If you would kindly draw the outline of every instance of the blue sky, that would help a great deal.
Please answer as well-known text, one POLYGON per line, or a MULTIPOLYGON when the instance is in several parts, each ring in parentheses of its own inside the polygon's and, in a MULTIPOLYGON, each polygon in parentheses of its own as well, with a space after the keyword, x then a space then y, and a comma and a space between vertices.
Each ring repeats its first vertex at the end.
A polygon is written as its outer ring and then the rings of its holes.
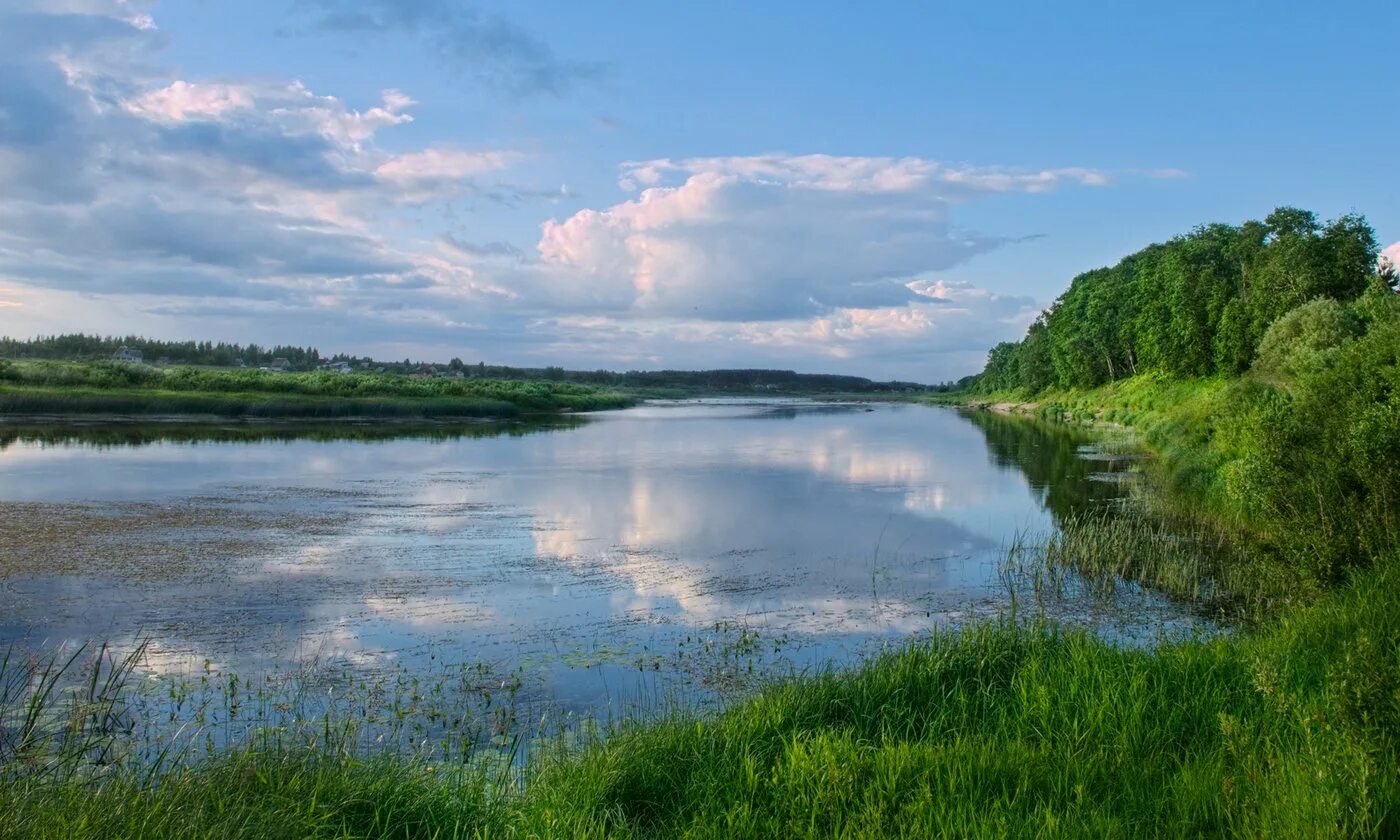
POLYGON ((1015 336, 1076 274, 1203 222, 1254 219, 1283 203, 1329 216, 1362 211, 1386 244, 1400 240, 1398 8, 1392 3, 1076 3, 849 4, 457 3, 444 0, 277 0, 122 3, 111 0, 0 0, 0 332, 16 335, 78 330, 316 345, 329 352, 612 368, 770 366, 935 381, 975 371, 990 343, 1015 336))

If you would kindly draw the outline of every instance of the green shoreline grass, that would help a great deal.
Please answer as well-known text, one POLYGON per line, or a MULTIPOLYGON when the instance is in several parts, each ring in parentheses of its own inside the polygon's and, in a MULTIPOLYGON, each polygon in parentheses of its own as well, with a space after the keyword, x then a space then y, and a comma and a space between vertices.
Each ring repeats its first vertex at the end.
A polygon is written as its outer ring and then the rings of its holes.
MULTIPOLYGON (((854 668, 778 682, 715 716, 686 713, 622 728, 579 745, 544 742, 512 773, 490 764, 444 767, 421 758, 251 744, 232 749, 189 767, 167 767, 149 775, 128 766, 47 778, 25 773, 13 762, 0 776, 0 837, 491 837, 1383 837, 1400 835, 1400 549, 1392 548, 1343 568, 1341 583, 1315 582, 1304 591, 1269 600, 1255 624, 1225 636, 1132 648, 1052 625, 1000 620, 947 631, 854 668)), ((1093 405, 1094 394, 1081 394, 1068 410, 1137 426, 1159 459, 1150 473, 1168 483, 1162 502, 1221 457, 1200 439, 1219 391, 1211 382, 1154 384, 1146 380, 1117 387, 1121 400, 1093 405)), ((1091 521, 1069 524, 1055 562, 1117 576, 1166 576, 1184 597, 1196 581, 1180 576, 1181 557, 1194 564, 1199 556, 1171 545, 1142 556, 1142 546, 1174 536, 1158 529, 1119 533, 1091 521)), ((1215 585, 1250 590, 1259 580, 1216 576, 1215 585)), ((1248 562, 1257 545, 1244 538, 1234 549, 1248 562)), ((1186 503, 1182 517, 1209 510, 1186 503)))
POLYGON ((484 766, 443 767, 425 759, 261 747, 233 750, 195 767, 155 775, 117 771, 94 780, 7 779, 0 787, 0 835, 11 837, 433 837, 1269 837, 1394 836, 1400 787, 1393 765, 1400 736, 1394 643, 1400 636, 1400 575, 1370 575, 1252 635, 1164 644, 1153 650, 1114 647, 1080 631, 996 622, 944 633, 851 670, 787 681, 710 719, 684 715, 618 732, 577 749, 543 745, 517 775, 484 766))
POLYGON ((511 418, 529 415, 620 408, 636 404, 634 395, 577 384, 543 381, 507 381, 476 379, 416 379, 390 375, 317 373, 281 374, 255 370, 161 369, 114 363, 0 362, 0 417, 109 415, 332 420, 366 418, 433 419, 474 418, 511 418))

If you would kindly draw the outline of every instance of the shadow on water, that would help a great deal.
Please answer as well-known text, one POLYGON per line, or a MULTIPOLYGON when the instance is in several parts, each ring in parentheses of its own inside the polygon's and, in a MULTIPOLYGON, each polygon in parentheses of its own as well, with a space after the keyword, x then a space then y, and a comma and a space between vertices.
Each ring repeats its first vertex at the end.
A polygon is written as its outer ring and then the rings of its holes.
POLYGON ((1127 458, 1106 460, 1099 450, 1101 440, 1078 428, 1024 417, 1010 417, 987 411, 960 412, 964 418, 983 433, 990 457, 998 466, 1019 471, 1024 474, 1039 501, 1053 516, 1057 525, 1078 514, 1101 509, 1106 505, 1122 500, 1127 494, 1123 482, 1109 479, 1124 475, 1127 458))
POLYGON ((0 423, 0 452, 16 444, 81 445, 96 447, 138 447, 161 443, 244 443, 310 441, 349 441, 380 442, 392 440, 446 441, 468 439, 523 436, 579 428, 590 421, 582 417, 553 417, 531 420, 443 422, 377 421, 324 423, 239 421, 201 422, 174 420, 165 422, 96 420, 91 422, 64 420, 47 423, 0 423))

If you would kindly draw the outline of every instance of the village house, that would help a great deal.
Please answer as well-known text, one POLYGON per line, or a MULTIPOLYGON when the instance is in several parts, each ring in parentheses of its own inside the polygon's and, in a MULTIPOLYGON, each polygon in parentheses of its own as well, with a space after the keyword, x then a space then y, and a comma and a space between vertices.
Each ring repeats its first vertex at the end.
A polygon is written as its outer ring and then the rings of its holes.
POLYGON ((125 346, 121 346, 116 352, 113 358, 117 361, 136 363, 143 363, 143 355, 141 351, 125 346))

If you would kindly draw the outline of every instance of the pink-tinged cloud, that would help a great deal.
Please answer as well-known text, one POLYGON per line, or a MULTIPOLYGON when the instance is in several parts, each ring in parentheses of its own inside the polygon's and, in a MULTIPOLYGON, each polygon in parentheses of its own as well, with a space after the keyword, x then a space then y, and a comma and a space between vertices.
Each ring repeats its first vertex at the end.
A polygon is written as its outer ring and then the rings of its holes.
POLYGON ((1400 242, 1396 242, 1387 247, 1382 250, 1382 257, 1386 259, 1394 266, 1400 270, 1400 242))

